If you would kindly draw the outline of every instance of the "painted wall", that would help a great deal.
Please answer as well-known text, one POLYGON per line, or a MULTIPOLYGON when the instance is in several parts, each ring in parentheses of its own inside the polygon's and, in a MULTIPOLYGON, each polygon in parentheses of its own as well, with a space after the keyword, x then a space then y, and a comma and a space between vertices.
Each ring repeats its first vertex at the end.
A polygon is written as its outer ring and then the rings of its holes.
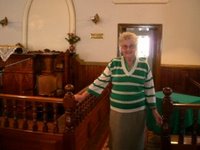
MULTIPOLYGON (((81 37, 81 41, 77 43, 77 52, 80 56, 82 58, 87 61, 92 61, 103 62, 108 61, 117 55, 117 27, 118 23, 148 24, 163 24, 162 53, 161 63, 166 64, 200 65, 200 43, 199 45, 200 37, 200 31, 198 28, 200 25, 200 0, 169 0, 169 3, 165 4, 115 4, 110 0, 73 0, 76 16, 76 34, 81 37), (103 33, 103 39, 90 39, 90 33, 103 33), (89 19, 97 13, 100 15, 100 23, 95 24, 89 19)), ((8 26, 4 27, 0 27, 0 44, 14 44, 18 42, 23 42, 23 20, 26 3, 29 0, 19 0, 15 1, 11 0, 0 0, 0 19, 7 16, 9 20, 8 26)), ((65 35, 66 27, 59 24, 55 24, 54 30, 48 29, 48 37, 57 33, 57 29, 61 35, 62 27, 64 34, 58 38, 60 38, 65 35)), ((57 40, 57 46, 60 51, 65 51, 68 46, 68 43, 61 39, 59 43, 57 40)), ((41 44, 35 42, 32 50, 38 50, 41 44)), ((54 14, 60 16, 64 10, 62 6, 60 10, 57 6, 58 11, 54 14)), ((56 45, 49 44, 45 41, 47 48, 56 49, 56 45)), ((32 38, 38 39, 37 35, 32 38)), ((50 0, 49 5, 53 6, 50 0)), ((61 4, 61 2, 57 0, 57 3, 61 4)), ((51 18, 52 15, 45 16, 51 18)), ((65 12, 62 16, 66 17, 65 12)))
POLYGON ((23 16, 24 10, 25 8, 26 0, 19 0, 15 1, 11 0, 0 0, 0 20, 2 20, 5 16, 8 18, 8 22, 9 22, 7 26, 3 27, 0 24, 0 45, 7 45, 5 44, 13 45, 17 43, 22 41, 22 34, 23 16))
POLYGON ((67 33, 69 32, 69 25, 70 19, 68 14, 69 14, 67 5, 65 0, 53 0, 33 0, 30 6, 28 18, 27 23, 27 47, 31 50, 38 50, 38 49, 42 50, 46 48, 48 48, 52 50, 57 50, 62 51, 68 49, 65 47, 67 43, 64 37, 67 37, 67 33))

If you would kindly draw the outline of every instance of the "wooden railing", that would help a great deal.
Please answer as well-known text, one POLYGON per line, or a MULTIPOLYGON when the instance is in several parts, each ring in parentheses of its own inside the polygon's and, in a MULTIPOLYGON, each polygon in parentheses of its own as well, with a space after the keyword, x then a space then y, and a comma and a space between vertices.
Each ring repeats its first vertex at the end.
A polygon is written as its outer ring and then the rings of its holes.
MULTIPOLYGON (((0 114, 0 144, 5 146, 6 148, 10 146, 15 147, 19 142, 13 142, 21 139, 17 138, 13 140, 10 145, 7 142, 10 140, 7 140, 16 136, 16 130, 18 135, 23 134, 22 139, 27 140, 34 135, 34 140, 30 138, 31 144, 35 145, 39 142, 43 142, 49 139, 50 136, 54 138, 58 135, 59 142, 52 142, 54 146, 51 146, 52 150, 56 144, 60 143, 60 149, 56 146, 58 150, 66 149, 73 150, 93 148, 102 144, 102 141, 105 140, 108 133, 108 119, 109 103, 108 98, 109 92, 109 88, 105 89, 102 96, 98 97, 90 96, 86 99, 79 103, 74 100, 73 89, 73 85, 67 85, 65 88, 67 92, 63 98, 40 97, 38 96, 24 96, 5 94, 0 94, 0 105, 1 109, 0 114), (45 135, 45 137, 41 136, 40 135, 41 139, 37 138, 38 134, 45 135), (12 142, 15 143, 12 146, 12 142)), ((24 145, 28 143, 27 143, 22 140, 20 144, 24 145)), ((37 147, 42 150, 42 147, 37 147)), ((2 147, 0 146, 0 150, 2 147)))
POLYGON ((200 108, 200 104, 187 104, 173 103, 173 102, 170 96, 172 93, 172 89, 170 88, 164 88, 163 92, 165 96, 164 95, 163 102, 163 121, 161 137, 161 146, 162 150, 180 150, 178 149, 185 150, 189 149, 194 150, 199 150, 200 148, 200 143, 197 143, 199 129, 198 125, 198 121, 200 108), (175 144, 171 143, 172 134, 170 129, 170 120, 172 113, 174 109, 177 109, 179 112, 179 120, 178 139, 177 144, 175 144), (185 114, 187 110, 192 110, 193 116, 193 120, 192 131, 190 135, 186 135, 191 139, 191 142, 189 143, 185 142, 184 140, 186 136, 185 133, 185 128, 184 124, 185 114))
POLYGON ((58 132, 58 105, 60 105, 64 103, 63 98, 39 97, 41 96, 24 96, 18 95, 4 94, 0 94, 1 102, 3 109, 2 107, 1 122, 2 122, 1 127, 8 128, 22 129, 25 130, 40 131, 41 123, 42 125, 42 132, 50 132, 47 124, 48 120, 48 116, 49 111, 51 111, 53 117, 51 121, 54 125, 53 126, 53 132, 56 133, 58 132), (47 108, 51 107, 51 110, 47 110, 49 109, 47 108), (41 115, 43 116, 38 116, 41 115))

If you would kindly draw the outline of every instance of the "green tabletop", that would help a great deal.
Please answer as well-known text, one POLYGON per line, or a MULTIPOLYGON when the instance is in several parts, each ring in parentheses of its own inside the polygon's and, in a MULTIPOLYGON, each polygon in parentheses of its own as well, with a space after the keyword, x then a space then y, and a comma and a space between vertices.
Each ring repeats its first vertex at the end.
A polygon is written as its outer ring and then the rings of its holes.
MULTIPOLYGON (((171 97, 173 101, 173 102, 178 103, 200 103, 200 97, 177 93, 172 93, 171 97)), ((155 120, 151 118, 153 117, 151 112, 149 108, 147 108, 147 125, 148 129, 158 134, 160 133, 161 129, 157 124, 156 126, 155 120)), ((179 113, 177 109, 175 109, 170 120, 171 129, 172 133, 178 133, 179 119, 179 113)), ((156 92, 156 102, 159 113, 162 115, 162 102, 164 95, 162 91, 158 91, 160 92, 156 92)), ((188 110, 186 113, 185 120, 185 124, 184 122, 185 128, 186 128, 191 126, 193 121, 193 115, 191 110, 188 110)), ((198 119, 199 125, 200 123, 200 117, 198 119)), ((200 114, 198 115, 200 116, 200 114)))

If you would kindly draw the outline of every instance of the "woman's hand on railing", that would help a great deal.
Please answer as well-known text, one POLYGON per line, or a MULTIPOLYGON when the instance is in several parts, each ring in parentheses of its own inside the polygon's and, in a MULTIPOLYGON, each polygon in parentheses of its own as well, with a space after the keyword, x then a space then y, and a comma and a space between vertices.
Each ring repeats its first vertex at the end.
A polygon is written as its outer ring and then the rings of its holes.
POLYGON ((74 96, 76 101, 81 102, 86 99, 89 95, 90 94, 86 91, 83 91, 85 92, 75 94, 74 96))
POLYGON ((161 126, 163 123, 162 117, 161 117, 156 108, 154 108, 153 110, 152 108, 152 113, 156 121, 157 125, 161 126))

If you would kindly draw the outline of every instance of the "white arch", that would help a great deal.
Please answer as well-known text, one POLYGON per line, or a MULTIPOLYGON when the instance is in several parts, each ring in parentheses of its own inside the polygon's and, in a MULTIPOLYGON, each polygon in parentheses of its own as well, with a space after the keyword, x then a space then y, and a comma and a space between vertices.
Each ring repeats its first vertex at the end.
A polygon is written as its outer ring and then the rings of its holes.
MULTIPOLYGON (((27 0, 27 1, 24 12, 23 19, 22 39, 22 43, 25 48, 27 48, 28 44, 28 21, 30 9, 32 4, 33 0, 27 0)), ((75 33, 75 21, 76 19, 75 14, 75 10, 74 5, 72 0, 65 0, 68 12, 69 18, 69 27, 68 31, 71 32, 75 33)))

